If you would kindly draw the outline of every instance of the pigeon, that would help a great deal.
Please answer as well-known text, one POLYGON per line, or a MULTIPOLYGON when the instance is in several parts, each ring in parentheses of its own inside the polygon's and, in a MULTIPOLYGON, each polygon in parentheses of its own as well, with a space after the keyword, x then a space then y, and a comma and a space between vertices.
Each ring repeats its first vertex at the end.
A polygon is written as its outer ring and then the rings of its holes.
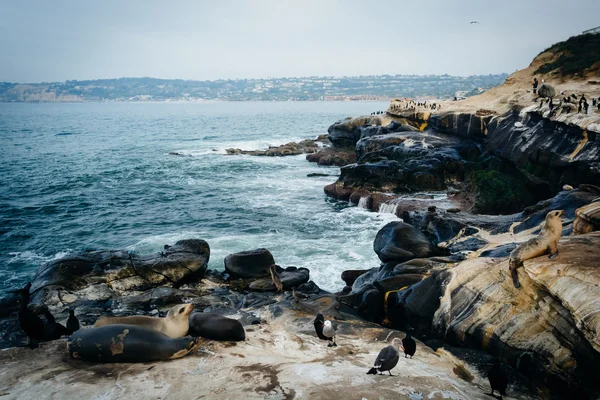
POLYGON ((73 310, 69 310, 69 317, 67 321, 66 327, 69 335, 70 335, 80 329, 80 325, 79 321, 75 315, 73 310))
POLYGON ((313 323, 318 337, 322 340, 326 340, 330 342, 327 347, 338 346, 335 342, 335 336, 337 332, 337 326, 334 326, 331 321, 325 320, 322 314, 317 314, 317 315, 313 323))
POLYGON ((41 318, 36 314, 30 310, 28 308, 30 297, 29 291, 32 285, 30 281, 24 288, 12 291, 14 293, 21 295, 19 315, 18 313, 20 327, 27 336, 28 337, 29 345, 32 349, 36 347, 38 343, 44 340, 44 324, 41 318))
POLYGON ((416 342, 412 338, 408 332, 405 337, 402 340, 402 347, 404 351, 405 355, 405 359, 406 358, 410 355, 411 360, 416 351, 416 342))
POLYGON ((402 341, 398 338, 393 338, 392 344, 382 349, 379 353, 374 363, 374 367, 369 370, 366 374, 382 374, 382 372, 388 371, 389 375, 392 376, 391 371, 397 364, 400 357, 399 353, 399 349, 402 345, 402 341))
POLYGON ((497 391, 501 394, 500 398, 501 400, 503 395, 506 396, 506 391, 508 384, 508 379, 506 373, 502 371, 499 359, 495 359, 493 365, 488 372, 488 377, 492 391, 491 390, 491 395, 494 396, 494 391, 498 390, 497 391))

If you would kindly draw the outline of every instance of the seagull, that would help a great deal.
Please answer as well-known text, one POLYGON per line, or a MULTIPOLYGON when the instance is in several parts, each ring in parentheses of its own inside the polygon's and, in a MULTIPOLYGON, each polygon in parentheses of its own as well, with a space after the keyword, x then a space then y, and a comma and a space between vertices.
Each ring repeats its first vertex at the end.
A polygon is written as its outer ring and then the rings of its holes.
POLYGON ((317 315, 313 323, 318 337, 322 340, 326 340, 329 341, 328 347, 333 347, 338 345, 335 342, 335 336, 337 332, 337 327, 333 325, 331 321, 325 320, 322 314, 317 314, 317 315))
POLYGON ((388 371, 389 375, 392 376, 391 371, 397 364, 399 360, 399 349, 402 345, 402 341, 398 338, 394 338, 391 345, 388 346, 381 350, 376 359, 374 363, 374 367, 369 370, 366 374, 377 374, 378 371, 380 375, 383 372, 388 371))
POLYGON ((477 21, 471 21, 470 24, 479 24, 479 22, 477 21))

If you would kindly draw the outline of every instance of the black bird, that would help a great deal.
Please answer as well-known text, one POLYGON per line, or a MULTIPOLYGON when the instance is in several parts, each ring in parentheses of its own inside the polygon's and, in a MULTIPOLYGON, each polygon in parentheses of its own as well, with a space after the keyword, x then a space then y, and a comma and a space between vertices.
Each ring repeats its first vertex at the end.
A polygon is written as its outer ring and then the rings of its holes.
POLYGON ((68 332, 69 336, 70 335, 80 329, 80 325, 79 321, 75 315, 73 310, 69 310, 69 317, 67 321, 66 328, 68 332))
POLYGON ((480 22, 476 21, 471 21, 470 24, 477 24, 480 22))
POLYGON ((18 313, 20 327, 27 336, 29 340, 29 345, 32 349, 36 347, 38 343, 44 340, 44 324, 41 318, 32 311, 27 308, 30 300, 30 295, 29 291, 31 287, 31 281, 24 288, 12 291, 14 293, 21 295, 19 315, 18 313))
POLYGON ((412 358, 416 351, 416 342, 412 338, 408 332, 405 337, 402 340, 402 344, 406 359, 409 355, 412 360, 412 358))
POLYGON ((374 367, 369 370, 366 374, 377 374, 378 371, 380 375, 383 372, 388 371, 389 375, 392 376, 391 371, 397 364, 400 358, 399 351, 402 341, 398 338, 393 338, 392 344, 382 349, 378 355, 374 363, 374 367))
POLYGON ((572 98, 577 99, 577 95, 576 94, 572 94, 571 97, 574 97, 572 98))
POLYGON ((508 379, 506 373, 503 372, 501 368, 500 361, 497 359, 495 359, 493 365, 488 372, 488 377, 492 391, 491 390, 491 395, 494 396, 494 391, 498 391, 500 394, 500 399, 502 399, 502 396, 506 396, 506 391, 508 384, 508 379))
POLYGON ((46 340, 53 340, 60 339, 64 335, 69 335, 67 328, 61 324, 56 322, 54 316, 47 309, 44 314, 47 321, 47 323, 44 328, 44 335, 46 340))

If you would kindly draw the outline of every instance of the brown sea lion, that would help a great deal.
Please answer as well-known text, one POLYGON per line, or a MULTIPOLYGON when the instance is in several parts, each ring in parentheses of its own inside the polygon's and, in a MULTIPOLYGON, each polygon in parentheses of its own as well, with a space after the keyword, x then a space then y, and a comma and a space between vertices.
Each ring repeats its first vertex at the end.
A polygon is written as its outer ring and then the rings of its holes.
POLYGON ((114 324, 90 329, 81 329, 75 332, 67 341, 67 350, 73 358, 101 362, 141 362, 160 361, 180 358, 192 352, 202 343, 201 339, 188 337, 182 338, 172 338, 154 329, 133 325, 114 324))
POLYGON ((511 252, 509 259, 509 270, 515 287, 518 288, 521 286, 518 278, 517 269, 524 264, 522 263, 526 260, 547 254, 549 258, 553 259, 557 257, 559 252, 557 246, 562 233, 562 223, 561 218, 564 214, 564 210, 553 210, 548 213, 546 217, 545 222, 538 236, 520 245, 511 252))
POLYGON ((180 304, 171 308, 168 312, 165 318, 159 318, 144 316, 128 316, 120 317, 100 316, 93 327, 100 327, 108 325, 122 324, 131 325, 142 326, 147 328, 154 329, 172 338, 179 338, 185 336, 189 329, 189 316, 193 309, 193 304, 180 304))

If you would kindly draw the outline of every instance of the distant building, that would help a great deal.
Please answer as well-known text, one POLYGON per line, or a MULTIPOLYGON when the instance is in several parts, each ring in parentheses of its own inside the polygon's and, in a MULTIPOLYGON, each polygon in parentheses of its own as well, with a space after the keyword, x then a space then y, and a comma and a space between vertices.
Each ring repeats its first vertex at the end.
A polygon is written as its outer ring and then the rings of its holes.
POLYGON ((587 30, 583 31, 582 34, 589 34, 600 33, 600 26, 587 30))

